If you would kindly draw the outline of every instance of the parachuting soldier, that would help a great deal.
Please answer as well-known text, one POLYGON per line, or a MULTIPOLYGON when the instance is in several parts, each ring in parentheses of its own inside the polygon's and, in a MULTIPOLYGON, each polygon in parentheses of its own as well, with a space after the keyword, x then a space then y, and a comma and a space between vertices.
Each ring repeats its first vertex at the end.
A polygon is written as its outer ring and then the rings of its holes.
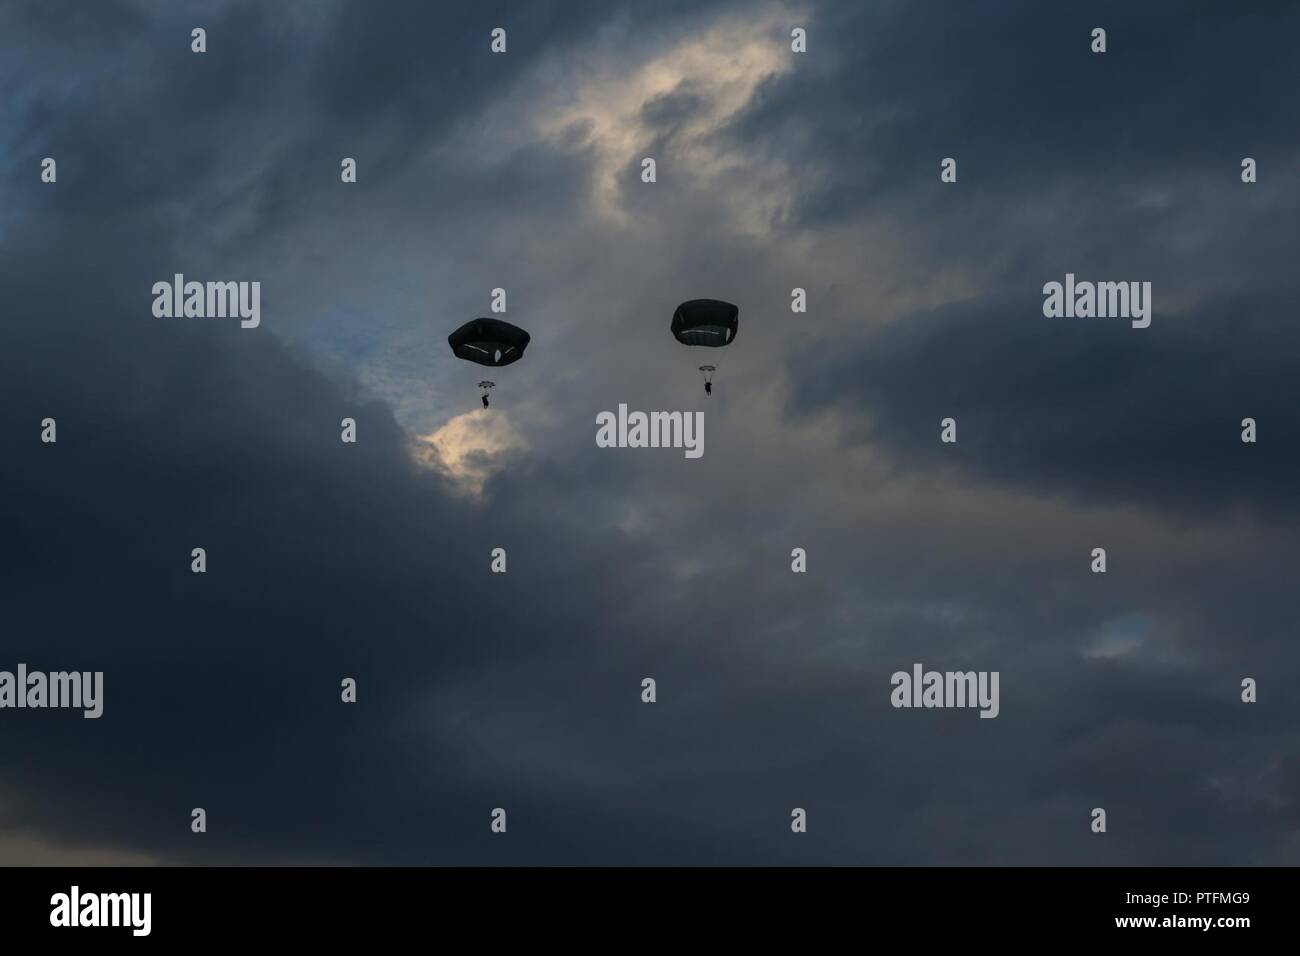
MULTIPOLYGON (((712 299, 697 299, 684 302, 675 309, 671 325, 672 334, 681 343, 690 346, 722 347, 734 340, 738 327, 738 307, 734 304, 712 299)), ((705 376, 704 383, 706 394, 712 395, 712 376, 716 369, 715 365, 703 365, 698 368, 705 376)))
MULTIPOLYGON (((470 320, 449 335, 448 340, 454 354, 459 358, 490 367, 502 367, 519 360, 530 341, 530 336, 528 332, 503 320, 483 317, 470 320)), ((496 384, 490 381, 480 381, 479 386, 482 390, 482 403, 485 408, 489 407, 488 391, 496 384)))

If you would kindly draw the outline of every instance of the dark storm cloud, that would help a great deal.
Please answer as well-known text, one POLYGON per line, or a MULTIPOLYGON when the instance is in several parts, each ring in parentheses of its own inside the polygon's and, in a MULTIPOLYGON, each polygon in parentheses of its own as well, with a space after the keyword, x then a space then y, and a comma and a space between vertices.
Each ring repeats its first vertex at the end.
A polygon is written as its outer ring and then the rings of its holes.
MULTIPOLYGON (((106 672, 108 714, 91 728, 50 713, 6 713, 7 748, 23 757, 6 786, 8 825, 196 860, 284 856, 418 861, 556 858, 567 843, 524 834, 507 855, 484 839, 487 809, 502 803, 552 828, 567 810, 551 806, 537 781, 474 776, 483 754, 456 752, 457 724, 493 726, 498 701, 608 724, 613 686, 595 695, 565 667, 599 668, 635 696, 636 668, 608 661, 609 631, 625 598, 599 570, 619 560, 618 540, 579 535, 530 508, 525 474, 488 514, 453 500, 434 477, 411 466, 406 440, 384 407, 366 406, 294 363, 269 339, 242 338, 234 326, 152 328, 145 311, 132 303, 148 276, 136 262, 149 243, 115 245, 116 228, 82 222, 43 238, 29 232, 29 268, 21 275, 5 272, 8 301, 18 314, 52 316, 46 333, 12 337, 5 369, 5 432, 17 439, 47 414, 59 419, 60 441, 52 447, 19 440, 4 466, 13 541, 4 568, 13 611, 11 659, 106 672), (217 840, 192 842, 185 827, 189 806, 208 807, 217 840), (515 571, 505 579, 487 574, 489 550, 507 543, 515 571), (465 700, 427 725, 419 718, 429 696, 465 700), (342 675, 359 679, 361 703, 349 711, 336 698, 342 675), (338 442, 337 422, 355 414, 363 440, 354 448, 338 442), (187 554, 196 545, 209 550, 209 575, 190 575, 187 554), (545 571, 563 541, 564 570, 545 571), (101 268, 121 277, 121 287, 96 279, 101 268), (51 308, 49 288, 65 288, 51 308)), ((510 753, 520 740, 491 741, 497 752, 510 753)))
MULTIPOLYGON (((601 222, 574 187, 593 172, 593 144, 521 142, 499 156, 421 159, 520 83, 544 56, 594 43, 672 43, 675 31, 709 27, 711 10, 533 4, 507 9, 395 4, 201 6, 212 52, 188 54, 191 10, 125 4, 63 20, 39 5, 12 7, 3 62, 20 64, 22 121, 3 181, 21 213, 5 226, 0 377, 7 664, 105 671, 105 717, 6 711, 1 722, 0 828, 53 841, 186 861, 1051 863, 1284 861, 1297 810, 1288 571, 1298 555, 1259 515, 1281 502, 1293 429, 1273 326, 1286 289, 1236 273, 1223 296, 1159 311, 1165 287, 1216 268, 1229 250, 1201 242, 1165 263, 1138 234, 1177 235, 1188 217, 1158 211, 1041 251, 1042 240, 986 213, 1015 194, 1013 136, 1045 231, 1068 232, 1085 201, 1068 198, 1089 165, 1050 104, 1100 112, 1077 76, 1099 64, 1070 52, 1094 17, 1017 8, 815 7, 808 67, 769 80, 739 124, 713 134, 766 156, 828 158, 799 193, 789 233, 740 239, 674 174, 634 201, 648 239, 601 222), (602 330, 575 343, 543 324, 512 388, 560 421, 488 479, 483 502, 465 500, 437 473, 414 465, 404 424, 356 383, 326 378, 275 337, 279 313, 312 294, 272 252, 285 236, 327 248, 357 237, 354 256, 308 258, 307 276, 350 289, 358 318, 393 307, 378 288, 420 230, 440 228, 473 258, 508 251, 545 267, 509 283, 523 301, 554 302, 602 330), (776 288, 783 240, 857 215, 874 199, 903 209, 951 151, 997 183, 951 216, 947 249, 1007 243, 984 297, 864 329, 814 356, 760 307, 745 309, 744 347, 709 413, 709 454, 693 463, 594 449, 590 414, 605 401, 680 399, 650 366, 668 321, 651 306, 689 279, 730 293, 776 288), (1144 257, 1164 271, 1151 331, 1042 320, 1038 287, 1070 268, 1080 248, 1102 266, 1144 257), (150 317, 150 285, 180 269, 193 278, 265 277, 265 327, 150 317), (890 709, 888 674, 913 663, 1003 670, 1003 715, 890 709), (739 403, 745 361, 791 372, 790 420, 837 415, 845 444, 827 448, 739 403), (1138 507, 1126 520, 1045 506, 1043 490, 1138 507), (937 414, 951 402, 962 406, 960 456, 936 457, 937 414), (364 213, 338 194, 337 158, 362 155, 364 213), (1264 443, 1247 450, 1236 440, 1237 401, 1258 406, 1264 443), (1094 579, 1079 569, 1102 531, 1118 573, 1094 579), (1086 811, 1111 806, 1123 839, 1092 839, 1086 811), (1235 702, 1242 674, 1269 678, 1258 711, 1235 702), (887 453, 876 485, 848 458, 861 445, 887 453), (33 170, 48 148, 61 158, 58 187, 38 190, 33 170), (511 29, 506 63, 489 62, 485 36, 498 21, 511 29), (1159 521, 1170 502, 1201 523, 1184 537, 1159 521), (683 217, 670 249, 655 245, 664 206, 683 217), (1210 512, 1243 504, 1253 519, 1225 531, 1210 512), (810 574, 788 573, 792 544, 811 547, 810 574), (811 811, 806 839, 788 833, 791 807, 811 811), (493 806, 510 810, 508 838, 488 834, 493 806), (490 549, 509 549, 509 574, 488 574, 490 549), (338 702, 342 676, 359 679, 359 704, 338 702), (210 833, 189 833, 192 806, 208 808, 210 833), (660 703, 638 702, 643 676, 659 679, 660 703), (39 444, 39 421, 58 418, 59 444, 39 444), (208 548, 209 573, 189 573, 189 550, 208 548), (338 441, 343 416, 358 418, 360 443, 338 441), (1223 417, 1225 456, 1203 447, 1223 417), (597 252, 576 266, 565 259, 585 239, 597 252)), ((1209 79, 1172 77, 1132 57, 1138 48, 1188 62, 1216 36, 1223 75, 1278 76, 1284 45, 1237 13, 1161 27, 1117 8, 1107 13, 1118 77, 1099 79, 1102 103, 1166 123, 1149 143, 1121 138, 1122 158, 1199 174, 1218 164, 1173 130, 1189 84, 1217 110, 1224 101, 1209 79)), ((672 160, 708 95, 686 82, 638 107, 652 144, 672 160)), ((1253 211, 1236 265, 1288 259, 1287 206, 1253 211)), ((427 290, 438 318, 472 308, 481 292, 427 290)), ((1258 115, 1255 142, 1284 151, 1282 124, 1258 115)), ((939 197, 921 198, 910 239, 920 249, 939 197)), ((1227 246, 1243 224, 1209 203, 1227 246)), ((1127 207, 1117 190, 1095 220, 1127 207)), ((860 316, 827 316, 839 334, 860 316)))
POLYGON ((947 308, 931 314, 910 315, 880 332, 864 347, 826 359, 824 354, 803 358, 808 371, 800 399, 812 405, 856 401, 873 414, 854 439, 877 441, 925 468, 968 470, 997 483, 1088 500, 1133 501, 1158 508, 1198 511, 1232 508, 1291 513, 1300 472, 1300 410, 1297 406, 1293 347, 1300 341, 1283 319, 1295 309, 1293 296, 1206 301, 1184 314, 1161 314, 1150 330, 1133 330, 1125 319, 1043 319, 1040 296, 1028 288, 1029 295, 947 308), (1240 441, 1243 417, 1253 417, 1269 437, 1254 446, 1240 441), (939 443, 940 421, 951 415, 959 422, 956 447, 939 443))
MULTIPOLYGON (((36 199, 11 244, 5 267, 4 429, 19 449, 5 460, 7 519, 15 545, 5 551, 12 634, 7 657, 107 672, 113 710, 96 729, 24 713, 5 723, 6 739, 23 764, 5 776, 6 827, 185 859, 294 858, 482 861, 502 846, 475 839, 497 802, 524 810, 533 799, 528 782, 475 797, 474 755, 423 737, 417 702, 460 674, 553 648, 561 634, 598 636, 585 621, 615 619, 618 594, 597 588, 566 609, 547 575, 522 592, 486 576, 490 547, 521 539, 512 561, 528 562, 528 540, 563 541, 567 532, 521 507, 486 515, 458 501, 434 476, 411 465, 408 439, 387 412, 309 372, 272 341, 223 323, 161 327, 149 316, 149 286, 174 271, 177 230, 168 203, 194 202, 187 230, 232 200, 219 156, 235 163, 250 140, 232 134, 237 125, 274 136, 276 81, 291 78, 292 34, 246 4, 207 17, 212 58, 191 69, 184 29, 175 58, 156 52, 183 19, 151 24, 153 49, 134 46, 143 75, 108 72, 109 90, 86 88, 55 97, 55 76, 35 76, 23 147, 7 166, 9 189, 24 189, 37 157, 59 143, 60 184, 36 199), (188 834, 188 808, 208 806, 218 839, 198 844, 188 834), (59 420, 60 443, 46 448, 20 438, 47 414, 59 420), (358 677, 363 705, 351 714, 338 703, 339 679, 358 677), (338 421, 357 416, 363 440, 355 449, 338 442, 338 421), (187 572, 189 550, 207 547, 213 571, 204 579, 187 572)), ((314 63, 322 72, 343 51, 378 69, 348 71, 349 99, 333 115, 331 98, 304 106, 310 123, 359 121, 364 141, 395 111, 402 129, 419 112, 403 151, 490 91, 491 82, 473 85, 466 44, 456 44, 462 64, 410 38, 436 39, 451 21, 431 7, 399 31, 372 6, 366 19, 349 12, 331 27, 314 63)), ((91 31, 97 42, 76 46, 101 67, 136 19, 43 23, 35 9, 17 8, 21 41, 60 45, 59 31, 91 31)), ((289 142, 257 187, 258 195, 283 196, 292 157, 319 145, 285 108, 289 142)), ((592 579, 613 556, 568 546, 568 573, 592 579)), ((544 44, 546 20, 541 9, 510 19, 521 35, 544 44)), ((223 272, 221 254, 206 251, 185 261, 191 276, 223 272)), ((278 220, 269 197, 255 220, 261 228, 278 220)), ((570 8, 554 29, 576 30, 580 12, 570 8)), ((477 720, 487 707, 472 701, 459 719, 477 720)), ((533 840, 524 832, 514 852, 527 861, 533 840)))
POLYGON ((652 127, 670 129, 685 119, 698 112, 703 102, 700 96, 688 88, 677 88, 672 92, 660 95, 646 102, 642 108, 641 113, 643 120, 652 127))
MULTIPOLYGON (((873 334, 814 342, 792 353, 793 414, 856 401, 872 422, 850 433, 930 466, 968 469, 995 480, 1086 499, 1180 508, 1291 508, 1290 489, 1300 472, 1300 422, 1291 362, 1300 339, 1291 321, 1300 288, 1290 264, 1300 251, 1293 161, 1300 149, 1294 125, 1282 120, 1299 106, 1284 38, 1300 24, 1300 11, 1289 5, 1160 4, 1075 6, 906 4, 868 35, 862 29, 876 14, 868 9, 829 9, 819 29, 864 36, 863 43, 836 45, 835 71, 804 70, 773 88, 734 131, 743 141, 811 156, 835 155, 829 176, 797 185, 794 227, 808 229, 873 207, 906 210, 913 221, 897 241, 918 254, 908 266, 924 282, 939 264, 957 262, 981 274, 982 288, 966 303, 905 313, 873 334), (1044 319, 1041 286, 1068 273, 1082 280, 1151 280, 1156 314, 1152 328, 1139 331, 1120 320, 1044 319), (1243 417, 1267 421, 1274 440, 1265 445, 1240 445, 1243 417), (950 415, 959 421, 960 444, 953 450, 937 443, 939 419, 950 415), (1249 154, 1270 172, 1255 186, 1240 183, 1240 159, 1249 154), (959 185, 939 184, 938 160, 958 157, 959 185), (1107 27, 1110 50, 1102 57, 1088 51, 1091 27, 1107 27), (762 130, 792 116, 798 135, 765 139, 762 130)), ((868 317, 876 311, 870 299, 855 304, 868 317)))
POLYGON ((318 182, 336 180, 340 156, 357 156, 377 182, 413 158, 422 148, 513 80, 555 39, 581 27, 593 10, 572 4, 563 18, 539 4, 510 12, 519 48, 496 62, 483 52, 493 20, 493 8, 381 2, 368 4, 289 4, 277 9, 254 3, 166 7, 142 17, 138 4, 118 3, 120 15, 78 16, 67 22, 50 22, 51 4, 18 5, 9 40, 37 95, 26 120, 26 147, 13 161, 28 162, 43 148, 56 148, 67 171, 95 184, 80 196, 81 205, 194 200, 196 216, 213 217, 231 202, 254 202, 257 228, 272 228, 301 213, 306 202, 321 199, 318 182), (57 58, 51 66, 24 49, 23 43, 80 51, 74 63, 57 58), (189 51, 189 30, 198 24, 209 32, 209 51, 200 57, 189 51), (251 162, 261 166, 254 182, 237 174, 251 162), (59 70, 67 70, 82 78, 69 92, 59 70))
POLYGON ((925 1, 916 3, 819 5, 811 43, 826 53, 769 88, 735 131, 755 149, 836 158, 828 178, 792 184, 800 197, 801 222, 847 217, 867 205, 932 193, 941 157, 955 156, 989 202, 1012 201, 1039 183, 1102 173, 1138 182, 1153 176, 1169 184, 1208 168, 1230 176, 1242 156, 1250 154, 1293 183, 1282 161, 1295 150, 1294 124, 1288 122, 1300 109, 1288 39, 1300 28, 1300 10, 1287 3, 1240 5, 1205 2, 1046 4, 1028 2, 957 4, 925 1), (1108 29, 1108 52, 1100 57, 1089 51, 1092 28, 1108 29), (771 136, 772 127, 785 128, 791 135, 771 136))

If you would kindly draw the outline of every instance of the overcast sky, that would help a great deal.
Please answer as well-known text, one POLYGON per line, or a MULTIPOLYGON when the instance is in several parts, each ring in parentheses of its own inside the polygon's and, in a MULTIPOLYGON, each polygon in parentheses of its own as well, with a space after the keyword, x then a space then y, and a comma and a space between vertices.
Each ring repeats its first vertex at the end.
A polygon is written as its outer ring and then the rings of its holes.
POLYGON ((573 2, 5 2, 0 13, 0 588, 0 669, 104 671, 104 713, 0 710, 0 862, 522 864, 1278 864, 1300 852, 1300 713, 1296 643, 1300 181, 1299 7, 1279 3, 573 2), (1000 715, 890 707, 890 675, 914 665, 1000 672, 1000 715), (533 340, 523 361, 496 371, 492 409, 479 408, 480 368, 453 358, 446 334, 487 308, 494 287, 533 340), (595 415, 623 403, 636 410, 705 410, 705 453, 597 448, 595 415), (153 317, 151 285, 173 277, 261 282, 261 324, 153 317), (1044 318, 1042 286, 1065 278, 1152 282, 1152 321, 1044 318), (739 304, 740 333, 725 350, 686 349, 668 331, 675 304, 701 296, 739 304), (700 362, 719 365, 711 398, 700 387, 700 362), (1240 702, 1242 678, 1259 680, 1258 703, 1240 702), (504 837, 488 830, 493 807, 509 813, 504 837), (341 418, 357 419, 358 443, 340 442, 341 418), (208 833, 190 832, 191 808, 207 809, 208 833), (490 53, 492 28, 507 29, 508 53, 490 53), (940 183, 942 158, 957 158, 958 182, 940 183), (340 702, 342 678, 358 680, 358 703, 340 702), (208 53, 191 53, 191 28, 206 28, 208 53), (341 158, 357 159, 358 182, 340 182, 341 158), (793 807, 808 810, 808 833, 790 832, 793 807), (1241 183, 1242 157, 1258 161, 1258 183, 1241 183), (1090 832, 1092 808, 1107 809, 1108 833, 1090 832), (190 573, 192 548, 207 549, 208 572, 190 573), (794 26, 807 28, 807 54, 790 52, 794 26), (489 573, 495 547, 507 549, 508 573, 489 573), (40 443, 44 417, 57 419, 58 443, 40 443), (1107 549, 1108 573, 1090 573, 1094 547, 1107 549), (791 313, 793 287, 807 289, 808 313, 791 313), (807 549, 807 574, 791 573, 792 548, 807 549), (1258 420, 1258 443, 1239 440, 1245 416, 1258 420), (57 159, 57 183, 40 182, 42 158, 57 159), (959 441, 941 444, 939 420, 951 416, 959 441), (644 156, 657 159, 657 183, 640 181, 644 156), (657 703, 641 703, 642 678, 657 680, 657 703))

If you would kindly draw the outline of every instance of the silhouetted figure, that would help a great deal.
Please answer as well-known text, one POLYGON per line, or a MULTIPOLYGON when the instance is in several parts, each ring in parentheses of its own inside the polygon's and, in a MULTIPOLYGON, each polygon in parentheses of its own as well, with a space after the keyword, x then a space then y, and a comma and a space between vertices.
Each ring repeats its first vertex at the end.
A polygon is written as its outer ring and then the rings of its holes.
POLYGON ((481 398, 483 407, 488 409, 489 405, 489 400, 488 396, 485 391, 481 398))
MULTIPOLYGON (((706 299, 696 299, 683 302, 674 313, 670 328, 675 340, 687 346, 716 348, 726 346, 734 340, 738 327, 739 310, 736 305, 718 300, 706 299)), ((700 365, 699 370, 704 375, 706 395, 711 395, 711 377, 717 370, 715 365, 700 365)))

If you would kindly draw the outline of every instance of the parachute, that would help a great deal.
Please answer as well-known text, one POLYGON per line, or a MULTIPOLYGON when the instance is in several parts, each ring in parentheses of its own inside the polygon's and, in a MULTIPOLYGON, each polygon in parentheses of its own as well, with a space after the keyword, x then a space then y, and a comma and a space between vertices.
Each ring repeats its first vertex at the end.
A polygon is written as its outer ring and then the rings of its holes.
MULTIPOLYGON (((678 306, 673 315, 671 330, 675 338, 685 346, 723 347, 733 341, 737 332, 739 310, 736 305, 718 300, 706 299, 687 300, 678 306)), ((705 394, 712 394, 712 378, 717 366, 703 364, 699 369, 704 375, 705 394)))
MULTIPOLYGON (((474 319, 461 326, 449 335, 448 341, 456 357, 490 367, 502 367, 520 360, 530 340, 528 332, 510 323, 497 319, 483 317, 474 319)), ((496 383, 484 381, 478 384, 482 391, 482 402, 484 407, 489 407, 488 392, 496 383)))

